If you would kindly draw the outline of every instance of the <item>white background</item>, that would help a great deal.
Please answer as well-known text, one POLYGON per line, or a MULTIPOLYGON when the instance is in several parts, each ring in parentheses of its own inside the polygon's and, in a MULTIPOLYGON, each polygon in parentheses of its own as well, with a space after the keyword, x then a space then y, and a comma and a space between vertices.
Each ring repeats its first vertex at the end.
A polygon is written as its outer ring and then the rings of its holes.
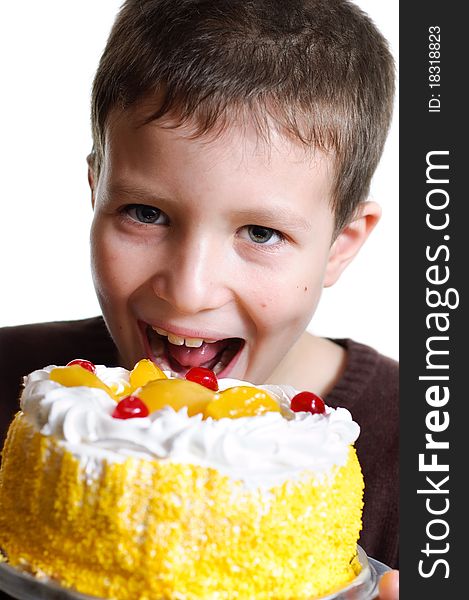
MULTIPOLYGON (((92 217, 85 159, 91 148, 89 109, 92 79, 114 18, 122 0, 81 0, 77 2, 58 0, 24 0, 20 2, 2 2, 0 10, 0 53, 2 59, 0 107, 2 120, 0 149, 1 181, 0 259, 1 263, 0 326, 43 321, 77 319, 96 315, 100 312, 90 277, 88 232, 92 217)), ((396 105, 394 120, 383 158, 372 183, 372 196, 383 208, 382 220, 359 255, 334 287, 325 290, 318 310, 309 328, 314 333, 331 337, 351 337, 373 346, 383 353, 398 359, 398 118, 396 105)), ((396 62, 398 57, 398 1, 360 0, 358 4, 371 16, 390 43, 396 62)))

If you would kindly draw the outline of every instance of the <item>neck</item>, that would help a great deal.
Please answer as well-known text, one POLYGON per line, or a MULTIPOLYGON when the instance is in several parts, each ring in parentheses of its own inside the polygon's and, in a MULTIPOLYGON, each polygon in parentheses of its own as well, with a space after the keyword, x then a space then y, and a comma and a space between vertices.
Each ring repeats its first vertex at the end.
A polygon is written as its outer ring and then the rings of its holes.
POLYGON ((265 383, 288 384, 299 390, 309 390, 324 396, 331 391, 344 372, 347 358, 346 351, 340 346, 329 340, 305 332, 292 347, 265 383))

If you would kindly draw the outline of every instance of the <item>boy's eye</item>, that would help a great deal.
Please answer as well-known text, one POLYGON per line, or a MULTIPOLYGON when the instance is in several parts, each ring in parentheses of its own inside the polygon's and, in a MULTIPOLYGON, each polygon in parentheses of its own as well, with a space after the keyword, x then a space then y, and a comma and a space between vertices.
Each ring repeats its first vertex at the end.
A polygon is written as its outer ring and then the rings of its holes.
POLYGON ((167 220, 165 213, 159 209, 152 206, 139 204, 135 204, 133 205, 129 205, 125 207, 125 213, 132 219, 138 222, 146 224, 166 224, 167 220))
MULTIPOLYGON (((274 229, 266 227, 254 225, 249 225, 244 228, 246 231, 248 236, 251 241, 257 244, 268 245, 272 245, 277 243, 283 240, 282 234, 274 229)), ((243 234, 242 237, 246 237, 243 234)))

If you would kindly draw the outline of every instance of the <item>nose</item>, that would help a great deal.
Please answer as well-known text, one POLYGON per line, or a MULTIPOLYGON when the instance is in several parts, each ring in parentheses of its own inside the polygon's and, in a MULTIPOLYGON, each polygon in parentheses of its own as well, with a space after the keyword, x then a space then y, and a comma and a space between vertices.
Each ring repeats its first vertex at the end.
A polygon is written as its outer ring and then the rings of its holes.
POLYGON ((232 284, 233 280, 229 265, 230 259, 226 248, 222 248, 222 243, 205 235, 198 235, 175 241, 167 255, 166 265, 155 273, 152 282, 153 290, 156 295, 168 303, 181 314, 193 314, 222 307, 233 298, 232 284))

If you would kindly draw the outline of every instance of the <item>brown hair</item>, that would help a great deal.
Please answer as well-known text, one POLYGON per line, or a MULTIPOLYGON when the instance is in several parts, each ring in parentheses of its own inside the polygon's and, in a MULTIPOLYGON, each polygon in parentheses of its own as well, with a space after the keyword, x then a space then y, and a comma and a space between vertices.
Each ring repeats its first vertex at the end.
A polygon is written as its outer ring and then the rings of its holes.
POLYGON ((380 158, 391 119, 394 88, 394 65, 386 41, 369 18, 354 3, 344 0, 126 0, 116 18, 94 80, 92 98, 93 166, 98 177, 103 158, 106 124, 110 111, 116 108, 124 110, 151 94, 161 94, 162 102, 149 121, 171 114, 177 116, 179 125, 190 120, 197 124, 196 136, 226 126, 234 116, 249 117, 254 120, 261 135, 268 136, 272 121, 283 132, 310 148, 319 148, 333 153, 335 164, 332 204, 336 220, 336 230, 340 230, 353 215, 359 202, 367 197, 372 176, 380 158))

